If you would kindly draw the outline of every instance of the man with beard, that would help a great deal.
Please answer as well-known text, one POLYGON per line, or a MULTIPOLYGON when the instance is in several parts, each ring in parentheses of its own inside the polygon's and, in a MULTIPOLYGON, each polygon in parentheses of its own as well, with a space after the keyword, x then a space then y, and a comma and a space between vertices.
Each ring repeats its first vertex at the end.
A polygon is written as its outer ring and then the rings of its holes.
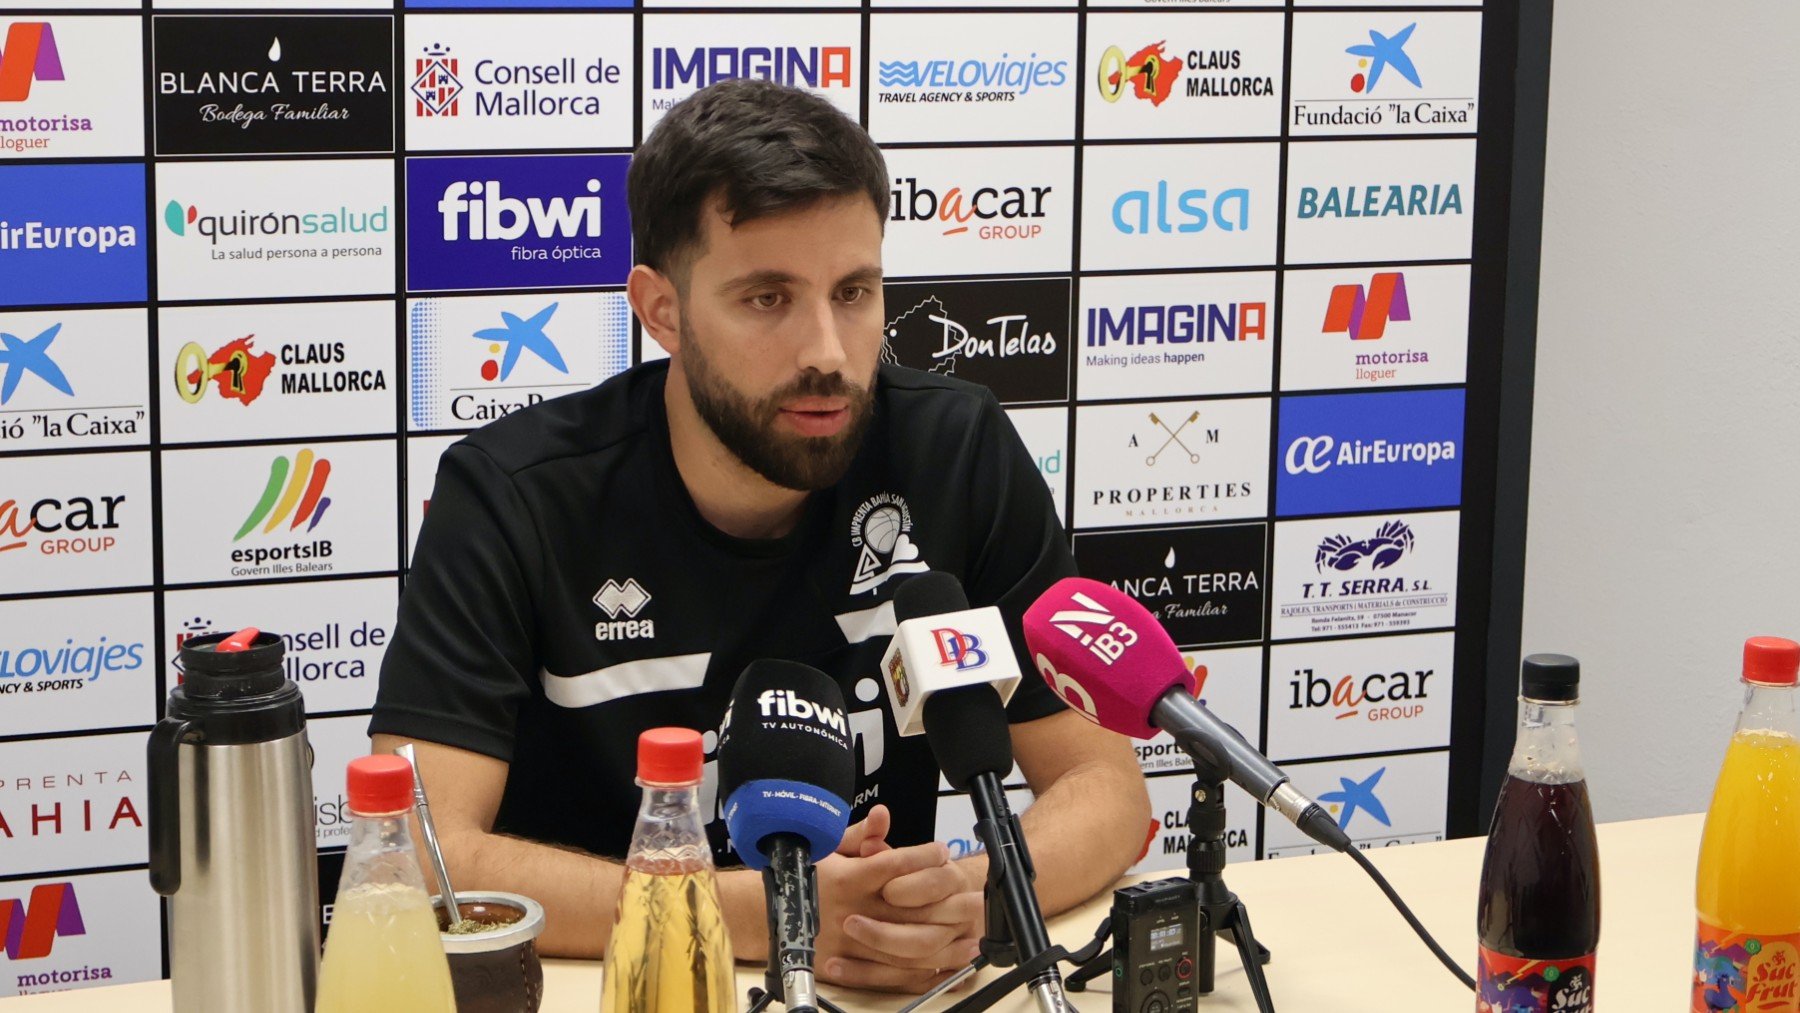
MULTIPOLYGON (((924 737, 899 738, 878 680, 878 662, 893 631, 893 589, 929 568, 957 575, 974 605, 999 605, 1018 645, 1022 611, 1074 565, 1042 476, 990 392, 949 378, 878 364, 883 338, 881 247, 889 197, 883 156, 863 130, 819 97, 763 81, 732 81, 708 88, 671 110, 635 155, 628 182, 636 260, 627 295, 646 333, 669 354, 586 390, 513 413, 452 446, 443 457, 382 673, 371 731, 379 752, 413 740, 455 881, 532 896, 546 905, 545 953, 596 956, 605 948, 639 796, 634 783, 636 737, 650 726, 718 727, 736 676, 759 657, 799 660, 836 678, 848 703, 857 752, 856 821, 836 853, 817 863, 823 914, 817 967, 823 979, 857 987, 921 991, 973 957, 981 933, 985 855, 956 858, 933 838, 939 775, 924 737)), ((1042 905, 1050 914, 1081 902, 1113 882, 1140 853, 1149 816, 1145 788, 1130 745, 1065 708, 1022 658, 1026 675, 1008 706, 1015 758, 1037 801, 1023 816, 1042 905)), ((761 960, 768 950, 760 876, 731 867, 711 767, 702 793, 736 956, 761 960)))

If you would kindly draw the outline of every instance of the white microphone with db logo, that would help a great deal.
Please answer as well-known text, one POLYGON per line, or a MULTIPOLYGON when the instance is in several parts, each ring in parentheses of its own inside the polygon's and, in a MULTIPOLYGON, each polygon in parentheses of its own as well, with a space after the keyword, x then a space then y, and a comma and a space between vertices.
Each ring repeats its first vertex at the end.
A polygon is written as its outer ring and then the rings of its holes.
POLYGON ((1009 702, 1022 676, 1003 617, 997 607, 987 606, 901 620, 880 664, 881 680, 888 694, 898 732, 901 736, 913 736, 925 733, 924 703, 932 696, 945 690, 977 685, 992 685, 1003 704, 1009 702))

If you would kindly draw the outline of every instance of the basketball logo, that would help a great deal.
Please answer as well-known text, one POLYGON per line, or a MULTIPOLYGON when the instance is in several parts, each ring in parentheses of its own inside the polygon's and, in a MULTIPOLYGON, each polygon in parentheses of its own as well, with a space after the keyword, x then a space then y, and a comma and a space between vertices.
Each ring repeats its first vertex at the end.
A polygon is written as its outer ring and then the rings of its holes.
POLYGON ((855 555, 850 591, 852 595, 873 591, 895 574, 925 572, 930 566, 922 558, 921 550, 911 539, 912 518, 904 498, 888 493, 880 493, 864 501, 852 515, 850 539, 855 555))
POLYGON ((891 505, 883 505, 870 513, 865 520, 862 531, 865 542, 877 553, 891 554, 902 531, 902 516, 899 510, 891 505))

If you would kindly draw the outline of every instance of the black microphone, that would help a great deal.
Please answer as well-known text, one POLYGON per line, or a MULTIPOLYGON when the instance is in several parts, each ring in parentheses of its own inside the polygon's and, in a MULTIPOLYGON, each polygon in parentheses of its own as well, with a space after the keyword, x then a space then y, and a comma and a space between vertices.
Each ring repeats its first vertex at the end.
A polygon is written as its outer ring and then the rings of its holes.
POLYGON ((838 684, 817 669, 791 661, 759 660, 749 665, 737 681, 724 720, 718 751, 720 787, 731 844, 748 868, 762 870, 766 894, 770 953, 768 989, 779 994, 788 1011, 813 1011, 819 1008, 813 964, 819 924, 818 889, 813 856, 833 853, 847 828, 854 785, 854 756, 844 700, 838 684))
MULTIPOLYGON (((989 939, 1012 939, 1022 963, 1037 957, 1051 947, 1034 888, 1035 872, 1018 817, 1010 809, 1001 780, 1013 767, 1008 721, 996 685, 1018 680, 1018 665, 1011 644, 1004 638, 980 646, 983 682, 937 689, 922 704, 924 731, 937 762, 952 787, 969 793, 977 819, 975 833, 983 841, 990 863, 987 918, 989 939)), ((950 574, 933 570, 910 578, 895 591, 893 600, 896 624, 940 616, 946 625, 931 631, 931 649, 920 649, 914 638, 895 634, 906 673, 919 674, 936 667, 970 669, 970 651, 978 648, 968 633, 955 627, 955 621, 966 617, 970 608, 960 582, 950 574)), ((1059 973, 1054 962, 1031 978, 1029 983, 1040 1010, 1068 1010, 1059 973)))

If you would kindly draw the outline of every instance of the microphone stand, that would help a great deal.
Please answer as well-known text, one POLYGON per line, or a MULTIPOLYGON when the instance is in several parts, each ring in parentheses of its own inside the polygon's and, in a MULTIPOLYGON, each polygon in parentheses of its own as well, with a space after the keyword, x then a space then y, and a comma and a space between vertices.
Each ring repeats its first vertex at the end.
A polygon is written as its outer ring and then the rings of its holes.
POLYGON ((770 863, 762 870, 767 901, 768 954, 763 988, 752 987, 747 994, 751 1004, 746 1013, 762 1013, 777 1001, 793 1013, 846 1013, 817 992, 812 964, 820 917, 816 870, 809 862, 806 843, 780 836, 773 842, 770 863), (800 880, 799 896, 789 898, 778 887, 778 865, 789 870, 802 866, 806 873, 800 880))
MULTIPOLYGON (((1195 992, 1202 997, 1214 992, 1217 936, 1224 935, 1235 943, 1259 1013, 1275 1013, 1263 966, 1271 960, 1271 952, 1254 938, 1245 904, 1224 884, 1227 850, 1224 838, 1227 824, 1224 796, 1225 773, 1194 755, 1195 783, 1188 815, 1189 845, 1187 852, 1189 879, 1197 885, 1200 928, 1195 976, 1195 992)), ((1104 951, 1069 976, 1066 983, 1070 991, 1081 991, 1090 980, 1112 972, 1111 950, 1104 951)))
POLYGON ((993 781, 993 791, 970 790, 969 796, 978 815, 974 829, 989 857, 984 896, 987 924, 985 936, 979 941, 979 955, 960 972, 901 1009, 900 1013, 909 1013, 986 965, 1011 969, 947 1009, 944 1013, 976 1013, 989 1009, 1009 992, 1023 985, 1030 987, 1040 1013, 1074 1011, 1063 995, 1057 964, 1066 959, 1080 965, 1093 958, 1103 944, 1107 926, 1103 923, 1092 941, 1072 955, 1065 947, 1050 943, 1041 924, 1012 925, 1011 910, 1037 911, 1033 886, 1035 871, 1022 844, 1024 837, 1018 817, 1009 810, 995 774, 978 774, 993 781), (1023 932, 1027 948, 1037 952, 1022 960, 1019 937, 1023 932), (1019 876, 1009 876, 1007 865, 1016 864, 1019 876), (999 803, 989 803, 990 795, 999 803))

